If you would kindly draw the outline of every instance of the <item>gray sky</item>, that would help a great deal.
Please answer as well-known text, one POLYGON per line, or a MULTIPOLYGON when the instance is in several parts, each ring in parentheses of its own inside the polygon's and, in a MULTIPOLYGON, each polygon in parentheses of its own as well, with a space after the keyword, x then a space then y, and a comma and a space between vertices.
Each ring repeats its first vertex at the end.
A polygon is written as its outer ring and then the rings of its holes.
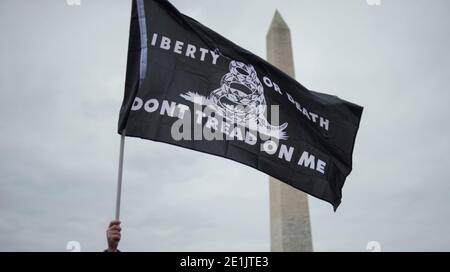
MULTIPOLYGON (((448 126, 450 91, 450 35, 450 2, 446 0, 381 0, 381 6, 369 6, 365 0, 263 0, 196 1, 172 0, 173 4, 182 11, 256 54, 265 57, 265 35, 276 7, 291 28, 297 79, 308 88, 336 95, 365 107, 354 154, 354 169, 343 190, 343 201, 336 214, 329 204, 310 197, 314 249, 318 251, 365 251, 368 241, 379 241, 383 251, 450 251, 450 158, 450 130, 448 126)), ((65 251, 67 241, 79 241, 83 251, 100 251, 106 247, 105 228, 114 213, 114 208, 119 139, 116 128, 124 83, 131 0, 81 0, 81 6, 70 6, 63 0, 1 0, 0 5, 0 185, 0 251, 65 251)), ((268 178, 265 174, 228 160, 164 144, 129 138, 126 144, 122 215, 123 235, 120 248, 125 251, 266 251, 270 249, 269 225, 268 178)))

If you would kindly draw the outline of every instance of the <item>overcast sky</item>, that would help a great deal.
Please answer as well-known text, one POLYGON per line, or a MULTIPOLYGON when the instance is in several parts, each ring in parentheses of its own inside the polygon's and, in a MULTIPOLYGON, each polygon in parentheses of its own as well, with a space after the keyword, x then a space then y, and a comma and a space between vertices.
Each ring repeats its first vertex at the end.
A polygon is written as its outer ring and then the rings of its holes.
MULTIPOLYGON (((172 0, 173 4, 185 13, 260 56, 265 57, 265 36, 276 7, 291 28, 297 80, 313 90, 337 95, 365 107, 354 153, 354 169, 343 188, 343 201, 336 214, 328 203, 310 197, 313 243, 315 251, 365 251, 368 241, 379 241, 383 251, 450 251, 450 129, 448 125, 450 94, 450 2, 446 0, 381 0, 381 6, 370 6, 363 0, 227 0, 172 0)), ((123 94, 131 4, 131 0, 81 0, 81 6, 69 6, 66 0, 0 0, 0 251, 65 251, 67 242, 78 241, 83 251, 101 251, 106 247, 105 229, 114 212, 119 139, 116 130, 119 109, 123 94)), ((228 160, 164 144, 128 137, 126 143, 122 208, 123 238, 119 247, 124 251, 269 251, 270 247, 268 176, 260 172, 228 160)))

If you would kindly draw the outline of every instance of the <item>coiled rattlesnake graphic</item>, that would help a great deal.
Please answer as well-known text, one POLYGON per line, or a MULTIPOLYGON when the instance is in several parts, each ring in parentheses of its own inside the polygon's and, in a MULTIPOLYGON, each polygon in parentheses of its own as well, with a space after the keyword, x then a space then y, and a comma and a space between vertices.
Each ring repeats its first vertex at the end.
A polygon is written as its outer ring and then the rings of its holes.
POLYGON ((287 139, 287 134, 283 131, 289 124, 285 123, 280 126, 273 126, 267 120, 265 114, 267 107, 264 92, 264 88, 257 76, 257 74, 253 66, 236 61, 231 61, 229 65, 229 72, 221 78, 220 87, 212 92, 209 97, 205 97, 196 93, 189 92, 185 94, 181 94, 182 97, 192 102, 210 107, 219 115, 226 119, 229 123, 237 124, 259 132, 260 133, 280 139, 287 139))

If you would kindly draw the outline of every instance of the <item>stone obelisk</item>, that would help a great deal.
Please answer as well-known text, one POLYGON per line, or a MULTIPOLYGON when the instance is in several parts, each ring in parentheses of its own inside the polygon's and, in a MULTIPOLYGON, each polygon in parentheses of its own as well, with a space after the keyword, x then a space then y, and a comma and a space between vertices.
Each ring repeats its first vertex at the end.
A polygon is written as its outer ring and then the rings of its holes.
MULTIPOLYGON (((308 199, 306 194, 270 176, 270 218, 271 240, 271 251, 298 252, 308 252, 313 250, 308 202, 308 199)), ((295 77, 290 30, 278 11, 276 11, 266 37, 267 49, 267 58, 269 62, 283 71, 292 77, 295 77)))

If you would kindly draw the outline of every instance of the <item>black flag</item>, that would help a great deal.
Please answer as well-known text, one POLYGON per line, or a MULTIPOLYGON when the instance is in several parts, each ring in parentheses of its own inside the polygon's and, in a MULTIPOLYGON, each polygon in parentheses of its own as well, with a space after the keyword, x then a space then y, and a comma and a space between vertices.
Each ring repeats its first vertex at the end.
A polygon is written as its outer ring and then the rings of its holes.
POLYGON ((341 191, 345 180, 352 170, 352 154, 362 112, 362 107, 330 95, 310 91, 290 77, 264 60, 228 40, 191 18, 182 14, 166 0, 134 0, 132 9, 125 93, 120 113, 118 131, 127 135, 171 144, 227 158, 257 169, 311 195, 329 202, 336 209, 341 201, 341 191))

